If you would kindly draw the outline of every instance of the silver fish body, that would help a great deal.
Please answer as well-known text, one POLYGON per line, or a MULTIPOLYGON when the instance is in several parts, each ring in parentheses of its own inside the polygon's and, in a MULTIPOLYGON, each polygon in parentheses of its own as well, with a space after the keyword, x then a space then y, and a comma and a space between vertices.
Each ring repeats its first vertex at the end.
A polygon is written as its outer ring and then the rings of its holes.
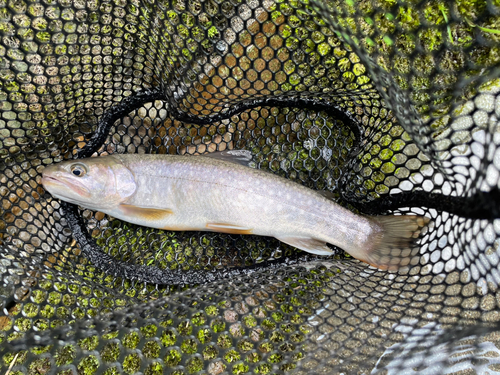
POLYGON ((320 255, 330 255, 332 251, 325 243, 330 243, 343 249, 354 257, 380 268, 394 268, 411 263, 414 258, 407 255, 392 256, 392 248, 408 247, 426 222, 421 216, 391 216, 373 217, 354 214, 315 191, 291 181, 264 171, 225 161, 203 156, 192 156, 117 154, 110 156, 63 162, 44 169, 42 184, 54 197, 78 204, 83 207, 101 211, 121 220, 148 227, 172 230, 214 231, 228 233, 270 236, 303 250, 320 255))

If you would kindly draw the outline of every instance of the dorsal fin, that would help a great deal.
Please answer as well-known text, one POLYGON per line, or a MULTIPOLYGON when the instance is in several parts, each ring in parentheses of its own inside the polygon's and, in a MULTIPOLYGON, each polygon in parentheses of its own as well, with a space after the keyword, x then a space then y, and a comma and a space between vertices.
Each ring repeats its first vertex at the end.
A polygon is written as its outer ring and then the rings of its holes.
POLYGON ((317 193, 318 193, 324 197, 333 201, 337 201, 338 198, 333 192, 325 190, 318 190, 317 193))
POLYGON ((220 160, 237 164, 249 167, 251 167, 252 157, 252 153, 247 150, 227 150, 223 151, 213 152, 201 155, 200 156, 208 157, 220 160))

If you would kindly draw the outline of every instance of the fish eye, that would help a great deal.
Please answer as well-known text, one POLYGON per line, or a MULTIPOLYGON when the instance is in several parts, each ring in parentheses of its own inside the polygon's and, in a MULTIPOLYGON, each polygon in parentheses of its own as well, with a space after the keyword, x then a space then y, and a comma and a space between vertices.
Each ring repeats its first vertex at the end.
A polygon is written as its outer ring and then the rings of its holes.
POLYGON ((78 165, 73 165, 71 168, 71 173, 76 176, 79 177, 81 177, 85 175, 86 173, 86 169, 83 165, 77 164, 78 165))

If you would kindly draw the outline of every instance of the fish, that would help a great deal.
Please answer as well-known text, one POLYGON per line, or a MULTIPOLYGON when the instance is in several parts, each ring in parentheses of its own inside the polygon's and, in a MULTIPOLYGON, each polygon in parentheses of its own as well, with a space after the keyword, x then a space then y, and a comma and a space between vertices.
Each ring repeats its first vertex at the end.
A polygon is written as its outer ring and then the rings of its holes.
POLYGON ((173 231, 209 231, 233 234, 268 236, 309 253, 327 256, 336 253, 327 244, 340 248, 355 258, 381 270, 395 270, 418 263, 419 257, 415 252, 415 243, 430 220, 423 215, 392 215, 370 216, 355 213, 336 203, 325 194, 264 170, 249 167, 251 152, 244 150, 231 150, 194 156, 153 154, 117 154, 65 161, 49 165, 43 170, 41 184, 55 198, 92 210, 99 211, 121 220, 142 226, 173 231))

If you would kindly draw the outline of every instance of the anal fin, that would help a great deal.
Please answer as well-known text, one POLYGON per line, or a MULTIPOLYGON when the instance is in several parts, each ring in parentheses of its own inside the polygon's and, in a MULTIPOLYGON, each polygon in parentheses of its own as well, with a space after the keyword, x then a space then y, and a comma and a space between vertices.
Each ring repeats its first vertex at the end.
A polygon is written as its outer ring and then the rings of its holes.
POLYGON ((234 234, 252 234, 252 230, 251 228, 243 227, 237 225, 225 223, 207 223, 206 226, 207 229, 217 232, 227 233, 234 234))
POLYGON ((161 220, 168 216, 173 214, 173 211, 169 209, 163 209, 147 207, 142 207, 133 205, 125 204, 120 204, 120 208, 123 213, 128 216, 148 221, 154 221, 161 220))
POLYGON ((333 251, 328 247, 324 241, 317 240, 313 238, 307 237, 275 237, 280 241, 297 248, 310 253, 318 255, 332 255, 333 251))

